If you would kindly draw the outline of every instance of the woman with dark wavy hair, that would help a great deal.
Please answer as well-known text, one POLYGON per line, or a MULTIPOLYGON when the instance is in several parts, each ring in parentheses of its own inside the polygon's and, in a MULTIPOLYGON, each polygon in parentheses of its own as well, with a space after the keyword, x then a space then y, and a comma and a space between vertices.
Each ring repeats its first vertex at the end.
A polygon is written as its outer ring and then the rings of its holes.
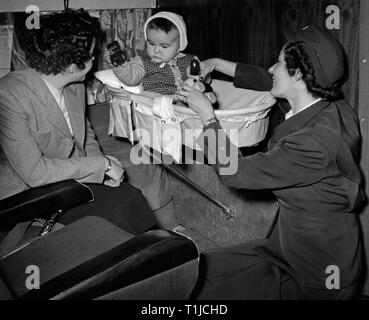
POLYGON ((313 97, 332 101, 333 100, 337 100, 340 94, 340 87, 339 83, 323 87, 316 82, 315 77, 314 68, 311 62, 310 62, 308 54, 305 51, 304 46, 302 41, 297 41, 299 42, 290 43, 284 47, 284 59, 286 63, 286 67, 289 75, 294 76, 298 69, 302 75, 302 79, 305 83, 308 91, 311 93, 313 97))
POLYGON ((204 148, 209 157, 216 160, 216 169, 222 182, 231 187, 258 190, 271 190, 276 198, 279 211, 268 239, 256 240, 230 248, 224 248, 202 255, 203 272, 194 296, 203 299, 348 299, 354 297, 360 288, 360 278, 363 268, 358 216, 358 207, 363 199, 361 175, 358 164, 360 141, 358 119, 352 108, 339 98, 340 84, 344 76, 344 54, 338 42, 327 32, 312 26, 294 33, 287 33, 288 43, 282 48, 277 61, 268 71, 257 67, 214 58, 202 62, 203 76, 214 70, 234 77, 234 84, 240 87, 257 90, 269 90, 275 97, 286 99, 292 109, 286 114, 286 120, 276 127, 268 145, 267 151, 244 157, 238 158, 238 171, 231 175, 220 175, 220 169, 229 165, 219 162, 219 152, 226 149, 227 145, 221 145, 225 134, 218 122, 210 104, 200 91, 186 86, 181 92, 182 100, 198 113, 204 125, 204 132, 209 136, 209 130, 214 130, 215 141, 209 141, 204 148))
POLYGON ((102 153, 93 131, 85 115, 85 91, 83 80, 93 66, 95 42, 99 28, 99 21, 82 9, 77 11, 71 10, 42 17, 39 29, 30 30, 26 44, 26 57, 29 67, 23 70, 12 72, 0 79, 0 199, 20 192, 26 189, 69 179, 74 179, 88 184, 95 196, 94 202, 69 210, 59 221, 66 224, 85 216, 98 215, 134 234, 139 234, 155 226, 156 221, 148 205, 140 191, 123 181, 124 168, 116 158, 102 153))
POLYGON ((74 64, 81 70, 85 69, 85 63, 93 59, 93 52, 95 40, 100 34, 100 25, 98 19, 92 17, 85 11, 81 9, 77 11, 68 10, 62 14, 53 14, 42 17, 42 26, 38 29, 31 29, 26 36, 26 46, 25 50, 28 66, 46 75, 54 74, 55 75, 64 72, 70 65, 74 64))

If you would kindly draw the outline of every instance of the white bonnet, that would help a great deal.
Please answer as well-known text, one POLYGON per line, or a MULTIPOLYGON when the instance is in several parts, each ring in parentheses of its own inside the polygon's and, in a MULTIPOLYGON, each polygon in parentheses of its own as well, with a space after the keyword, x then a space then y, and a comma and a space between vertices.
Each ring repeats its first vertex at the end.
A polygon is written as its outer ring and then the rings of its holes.
POLYGON ((156 18, 163 18, 168 20, 172 22, 177 28, 179 30, 180 44, 179 50, 182 51, 186 48, 188 43, 187 38, 186 24, 181 16, 175 13, 166 11, 162 11, 157 13, 149 18, 145 23, 144 28, 144 32, 145 40, 147 40, 147 33, 146 31, 148 23, 152 20, 156 18))

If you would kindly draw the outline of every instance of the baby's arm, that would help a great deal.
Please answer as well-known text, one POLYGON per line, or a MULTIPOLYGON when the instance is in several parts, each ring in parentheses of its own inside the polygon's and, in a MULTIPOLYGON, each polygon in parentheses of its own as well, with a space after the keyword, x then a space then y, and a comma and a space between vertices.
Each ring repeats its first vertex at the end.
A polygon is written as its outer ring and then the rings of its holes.
POLYGON ((128 86, 135 86, 140 84, 145 74, 145 72, 143 64, 141 57, 137 56, 133 58, 128 62, 127 60, 124 64, 123 64, 117 67, 113 67, 113 71, 115 75, 119 78, 121 82, 128 86))
POLYGON ((116 67, 111 64, 109 52, 105 52, 104 56, 105 60, 112 69, 114 73, 119 79, 122 83, 128 86, 135 86, 140 84, 145 74, 144 66, 141 57, 137 55, 129 60, 125 62, 121 65, 116 67))

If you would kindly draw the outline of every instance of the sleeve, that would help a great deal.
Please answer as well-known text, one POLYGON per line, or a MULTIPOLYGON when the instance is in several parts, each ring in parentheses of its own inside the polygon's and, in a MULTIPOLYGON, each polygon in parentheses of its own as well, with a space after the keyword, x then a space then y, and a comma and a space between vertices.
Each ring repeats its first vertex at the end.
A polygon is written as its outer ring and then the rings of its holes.
MULTIPOLYGON (((85 115, 85 134, 84 149, 86 153, 87 157, 102 157, 103 155, 100 145, 96 139, 96 136, 94 131, 89 121, 85 115)), ((86 116, 86 109, 85 88, 84 84, 80 83, 75 85, 78 93, 77 94, 80 98, 82 102, 82 105, 84 109, 84 113, 86 116)))
MULTIPOLYGON (((30 124, 31 115, 25 111, 26 99, 17 99, 23 95, 10 92, 0 91, 0 143, 5 155, 13 169, 24 182, 31 187, 35 187, 59 181, 70 179, 74 179, 88 183, 102 183, 105 171, 105 159, 100 156, 73 158, 48 158, 44 156, 35 138, 31 133, 30 124)), ((51 135, 47 131, 45 137, 51 135)), ((31 106, 27 110, 33 110, 31 106)))
POLYGON ((103 156, 100 146, 96 139, 96 136, 91 126, 90 122, 86 119, 86 138, 85 147, 86 155, 89 157, 103 156))
POLYGON ((239 87, 246 89, 262 91, 270 91, 272 87, 272 76, 265 69, 255 66, 246 64, 238 63, 236 67, 234 79, 234 86, 239 87))
POLYGON ((114 73, 119 79, 122 83, 128 86, 135 86, 140 84, 142 80, 145 75, 145 71, 144 67, 143 62, 140 56, 137 55, 129 61, 127 61, 123 64, 120 66, 113 68, 114 73))
POLYGON ((208 161, 215 166, 219 176, 222 182, 229 187, 256 190, 269 189, 274 190, 276 189, 308 185, 318 181, 325 175, 325 169, 328 165, 329 159, 328 151, 324 145, 312 136, 306 133, 295 133, 288 136, 278 143, 270 150, 264 153, 262 152, 246 157, 238 157, 237 147, 231 144, 228 139, 225 132, 216 122, 207 127, 206 131, 214 131, 215 143, 205 143, 205 153, 208 157, 208 161))

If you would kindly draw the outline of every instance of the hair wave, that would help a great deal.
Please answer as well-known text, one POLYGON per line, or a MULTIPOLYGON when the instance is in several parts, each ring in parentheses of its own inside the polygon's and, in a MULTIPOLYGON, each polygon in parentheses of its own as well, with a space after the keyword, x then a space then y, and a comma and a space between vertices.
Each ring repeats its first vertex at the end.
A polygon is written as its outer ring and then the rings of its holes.
POLYGON ((93 41, 100 33, 100 25, 98 19, 90 16, 84 9, 78 10, 70 10, 41 17, 39 29, 31 29, 26 36, 26 45, 25 49, 27 65, 47 75, 62 73, 70 64, 75 64, 78 68, 84 70, 85 64, 92 56, 90 52, 93 41))
POLYGON ((312 64, 303 46, 301 41, 295 42, 288 43, 284 49, 285 60, 287 69, 290 76, 294 76, 298 68, 302 74, 302 78, 306 84, 308 91, 316 98, 320 98, 331 101, 338 99, 341 93, 340 85, 337 83, 330 87, 324 88, 316 83, 315 72, 312 64))

